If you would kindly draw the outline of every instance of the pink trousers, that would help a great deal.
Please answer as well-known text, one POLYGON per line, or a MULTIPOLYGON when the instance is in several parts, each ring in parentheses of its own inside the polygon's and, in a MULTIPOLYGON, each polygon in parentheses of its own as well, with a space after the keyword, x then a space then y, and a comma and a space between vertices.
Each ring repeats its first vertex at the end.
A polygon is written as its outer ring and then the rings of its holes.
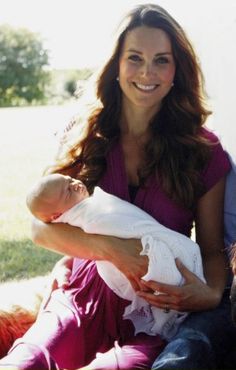
POLYGON ((135 336, 132 322, 122 318, 125 307, 129 302, 120 298, 108 288, 98 274, 94 261, 82 261, 72 280, 70 288, 65 291, 59 289, 53 292, 50 300, 33 325, 24 336, 16 341, 6 357, 0 360, 0 369, 6 369, 12 365, 21 370, 54 370, 63 369, 74 370, 86 366, 90 369, 150 369, 152 364, 166 344, 159 336, 151 336, 141 333, 135 336))

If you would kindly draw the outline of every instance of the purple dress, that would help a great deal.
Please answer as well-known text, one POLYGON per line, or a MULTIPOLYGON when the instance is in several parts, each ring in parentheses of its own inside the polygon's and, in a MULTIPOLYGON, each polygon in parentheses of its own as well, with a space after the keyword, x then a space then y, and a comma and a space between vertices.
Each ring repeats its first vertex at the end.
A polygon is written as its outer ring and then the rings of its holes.
MULTIPOLYGON (((59 368, 75 369, 92 363, 91 369, 128 369, 135 368, 146 369, 150 367, 166 343, 158 336, 150 336, 141 333, 135 336, 132 322, 122 318, 126 306, 130 302, 120 298, 108 288, 97 272, 95 261, 83 260, 75 258, 73 268, 70 287, 66 290, 59 289, 54 291, 49 302, 36 322, 24 336, 16 341, 8 355, 0 361, 0 369, 10 365, 17 365, 21 370, 61 369, 59 368)), ((190 210, 182 207, 166 196, 155 178, 151 176, 147 182, 145 188, 139 188, 133 203, 148 213, 165 226, 184 234, 190 236, 195 214, 190 210)), ((130 202, 128 185, 121 146, 118 141, 109 153, 107 160, 107 170, 99 184, 104 190, 130 202)), ((203 135, 216 144, 212 148, 212 155, 206 167, 201 175, 206 192, 218 182, 230 169, 230 164, 227 156, 215 135, 203 129, 203 135)))

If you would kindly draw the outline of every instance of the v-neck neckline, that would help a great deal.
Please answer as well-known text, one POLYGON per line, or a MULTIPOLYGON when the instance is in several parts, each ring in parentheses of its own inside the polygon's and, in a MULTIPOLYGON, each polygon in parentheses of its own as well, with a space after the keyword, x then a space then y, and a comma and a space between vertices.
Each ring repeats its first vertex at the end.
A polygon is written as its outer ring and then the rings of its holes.
POLYGON ((120 140, 117 140, 113 145, 106 158, 107 162, 107 169, 100 181, 99 185, 103 190, 131 203, 140 208, 152 216, 161 223, 167 227, 171 228, 186 235, 190 234, 191 225, 193 217, 192 212, 184 209, 168 197, 163 190, 154 173, 150 175, 145 182, 145 184, 139 187, 133 202, 131 200, 128 187, 129 185, 127 175, 125 169, 124 157, 120 140))
POLYGON ((122 174, 122 180, 124 181, 119 181, 120 187, 124 187, 122 188, 125 189, 126 193, 127 194, 125 194, 128 201, 134 204, 136 204, 139 198, 140 193, 142 190, 142 189, 140 185, 136 185, 130 184, 129 185, 128 178, 125 168, 125 162, 124 153, 123 153, 121 140, 118 140, 117 145, 117 149, 119 152, 117 156, 118 160, 119 160, 120 170, 120 174, 122 174), (131 199, 129 188, 130 187, 137 187, 137 190, 135 195, 133 199, 131 199))
POLYGON ((123 153, 121 141, 117 140, 113 145, 110 152, 107 157, 107 166, 109 170, 101 180, 100 184, 103 189, 114 194, 122 199, 127 201, 141 208, 143 208, 146 203, 151 195, 153 186, 152 182, 155 182, 152 175, 146 181, 145 187, 140 185, 132 202, 129 192, 129 186, 128 179, 125 168, 124 155, 123 153))

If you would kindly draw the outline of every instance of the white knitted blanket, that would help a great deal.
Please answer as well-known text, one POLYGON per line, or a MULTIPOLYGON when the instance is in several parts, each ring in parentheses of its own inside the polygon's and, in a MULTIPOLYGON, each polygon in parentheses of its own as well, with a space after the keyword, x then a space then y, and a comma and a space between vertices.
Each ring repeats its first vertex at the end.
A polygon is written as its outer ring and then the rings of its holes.
MULTIPOLYGON (((205 282, 203 274, 202 261, 199 246, 187 237, 163 226, 152 217, 142 210, 135 206, 127 202, 105 192, 97 186, 92 196, 79 203, 59 217, 55 222, 62 222, 82 228, 85 232, 89 233, 115 236, 121 238, 136 238, 141 239, 143 249, 140 255, 147 255, 149 259, 148 271, 142 278, 147 281, 151 280, 180 286, 184 283, 183 279, 175 264, 175 258, 179 258, 186 267, 205 282)), ((167 314, 160 309, 150 305, 143 299, 137 296, 128 280, 112 263, 105 261, 96 261, 98 272, 105 282, 118 296, 131 301, 130 305, 127 306, 124 315, 124 319, 129 319, 133 322, 136 333, 140 332, 144 332, 150 335, 154 335, 159 334, 163 337, 168 340, 175 334, 180 324, 186 316, 186 312, 171 311, 167 314)))

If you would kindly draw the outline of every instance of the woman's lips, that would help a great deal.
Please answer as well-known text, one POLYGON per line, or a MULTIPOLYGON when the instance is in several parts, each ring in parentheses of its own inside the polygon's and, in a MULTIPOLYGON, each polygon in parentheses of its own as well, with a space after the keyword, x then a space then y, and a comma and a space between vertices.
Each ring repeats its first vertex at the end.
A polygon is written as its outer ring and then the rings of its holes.
POLYGON ((142 84, 134 82, 133 81, 133 85, 140 91, 145 92, 151 92, 155 90, 159 85, 157 84, 142 84))

